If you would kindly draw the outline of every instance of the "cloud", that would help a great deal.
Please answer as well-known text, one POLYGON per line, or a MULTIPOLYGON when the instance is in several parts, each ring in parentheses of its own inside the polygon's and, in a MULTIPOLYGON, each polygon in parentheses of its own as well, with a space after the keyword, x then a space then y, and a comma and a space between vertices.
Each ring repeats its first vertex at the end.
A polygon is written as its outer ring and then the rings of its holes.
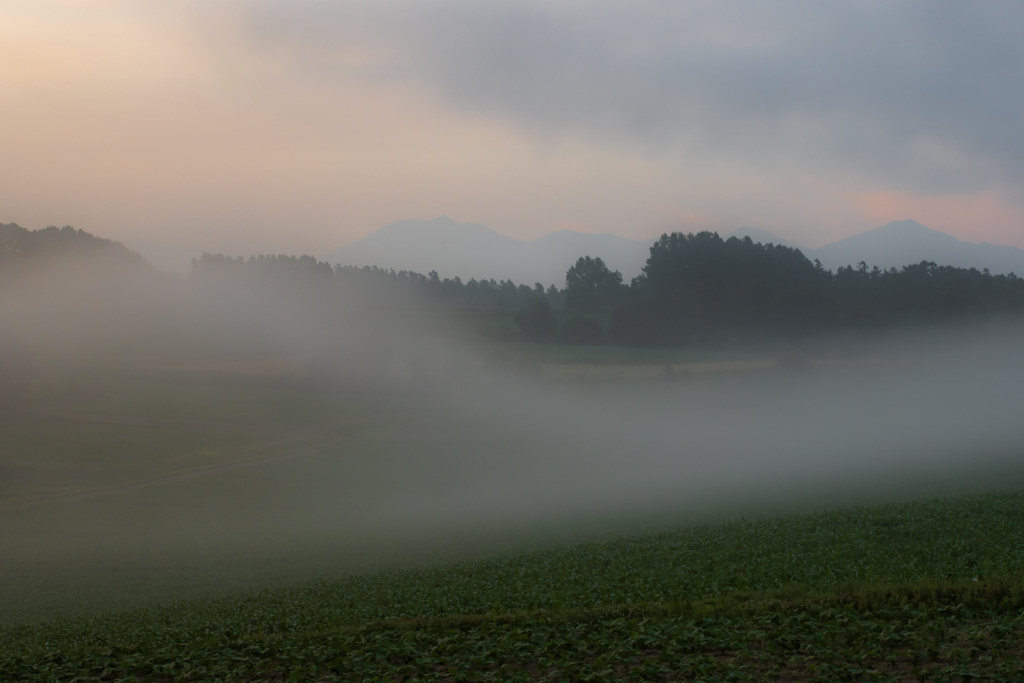
POLYGON ((253 48, 281 56, 301 68, 328 77, 410 81, 436 92, 454 107, 512 121, 540 136, 576 135, 610 144, 624 144, 694 163, 723 159, 769 171, 823 173, 864 186, 924 194, 974 193, 1024 182, 1024 135, 1019 134, 1019 112, 1024 110, 1024 90, 1018 80, 1024 69, 1024 4, 1006 2, 975 4, 948 2, 815 2, 791 0, 768 4, 737 2, 474 2, 349 4, 314 0, 299 2, 268 1, 238 5, 240 27, 253 48))

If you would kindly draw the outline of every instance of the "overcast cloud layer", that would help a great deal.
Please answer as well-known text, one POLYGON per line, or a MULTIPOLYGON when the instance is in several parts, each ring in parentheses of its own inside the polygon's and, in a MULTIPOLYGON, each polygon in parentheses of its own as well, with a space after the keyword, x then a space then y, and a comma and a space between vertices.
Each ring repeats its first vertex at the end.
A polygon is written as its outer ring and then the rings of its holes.
POLYGON ((898 2, 644 3, 457 2, 398 5, 390 3, 369 12, 332 2, 256 4, 245 11, 253 37, 263 44, 286 48, 307 66, 323 68, 365 40, 367 55, 376 47, 377 59, 361 66, 367 77, 415 79, 441 92, 454 105, 506 117, 552 135, 583 133, 599 140, 612 136, 654 152, 701 156, 721 155, 765 167, 805 164, 812 171, 854 175, 863 182, 893 190, 930 193, 969 192, 1024 183, 1024 136, 1018 127, 1024 92, 1018 78, 1024 73, 1024 5, 1013 3, 898 2))
POLYGON ((11 1, 0 6, 1 151, 9 162, 0 173, 0 219, 33 227, 67 223, 127 241, 158 240, 244 254, 259 251, 327 253, 395 219, 449 217, 485 224, 513 237, 533 238, 563 227, 646 239, 668 230, 763 228, 810 247, 907 217, 966 240, 1024 245, 1024 138, 1018 122, 1024 107, 1024 6, 1016 2, 528 2, 336 2, 324 0, 222 0, 169 4, 94 0, 11 1))

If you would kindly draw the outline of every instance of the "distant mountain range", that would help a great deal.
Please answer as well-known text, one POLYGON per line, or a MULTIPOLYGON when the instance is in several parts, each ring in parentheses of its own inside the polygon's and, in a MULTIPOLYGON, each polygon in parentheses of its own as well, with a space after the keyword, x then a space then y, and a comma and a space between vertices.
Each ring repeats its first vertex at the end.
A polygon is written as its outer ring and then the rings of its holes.
POLYGON ((565 272, 582 256, 601 257, 611 268, 621 270, 626 281, 639 273, 648 256, 652 241, 632 240, 608 234, 589 234, 563 230, 532 241, 523 241, 502 235, 483 225, 471 223, 459 223, 447 217, 431 220, 401 220, 385 226, 364 238, 326 256, 328 262, 356 266, 371 265, 426 273, 434 269, 443 277, 505 280, 510 279, 518 283, 564 286, 565 272))
MULTIPOLYGON (((563 230, 532 241, 523 241, 502 235, 483 225, 457 222, 447 217, 431 220, 412 219, 394 222, 355 242, 326 256, 330 263, 359 266, 370 265, 426 273, 434 269, 443 277, 512 280, 518 283, 564 284, 565 271, 581 256, 601 257, 613 270, 620 270, 626 283, 640 273, 654 240, 633 240, 608 234, 589 234, 563 230)), ((1024 248, 963 242, 950 235, 926 227, 912 220, 902 220, 813 249, 799 247, 765 230, 743 227, 727 236, 749 237, 756 242, 778 244, 799 248, 810 260, 819 259, 828 270, 863 262, 885 269, 926 261, 961 267, 987 268, 993 273, 1024 273, 1024 248)))
MULTIPOLYGON (((394 222, 323 258, 333 264, 382 267, 426 273, 435 270, 443 277, 510 280, 520 284, 564 285, 565 273, 580 256, 600 257, 613 269, 621 272, 626 283, 641 272, 654 240, 634 240, 608 234, 591 234, 562 230, 532 241, 516 240, 477 223, 460 223, 444 216, 433 220, 410 219, 394 222)), ((799 248, 810 260, 819 259, 828 270, 861 262, 882 268, 900 267, 926 260, 942 265, 988 269, 993 273, 1016 273, 1024 276, 1024 249, 1010 246, 968 243, 910 220, 902 220, 813 249, 803 248, 762 229, 742 228, 727 235, 799 248)), ((123 263, 142 263, 142 258, 117 242, 96 237, 69 227, 30 231, 14 224, 0 224, 0 264, 17 262, 43 255, 80 252, 105 253, 123 263)), ((143 248, 143 254, 150 263, 166 271, 186 271, 189 261, 164 263, 143 248)))

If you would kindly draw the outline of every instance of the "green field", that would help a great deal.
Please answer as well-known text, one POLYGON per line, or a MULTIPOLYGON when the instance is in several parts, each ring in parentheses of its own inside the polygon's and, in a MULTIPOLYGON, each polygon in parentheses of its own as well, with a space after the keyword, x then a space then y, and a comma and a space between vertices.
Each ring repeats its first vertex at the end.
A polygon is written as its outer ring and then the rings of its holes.
MULTIPOLYGON (((1011 445, 981 448, 967 457, 889 465, 879 477, 868 468, 800 478, 798 461, 786 477, 721 467, 736 483, 707 488, 719 475, 688 483, 685 469, 667 468, 664 477, 636 478, 631 463, 655 464, 662 440, 642 440, 644 424, 668 424, 706 405, 710 414, 764 409, 778 390, 804 380, 776 367, 624 381, 583 382, 542 373, 544 365, 635 366, 758 360, 680 352, 495 344, 487 350, 533 372, 508 376, 500 359, 483 395, 470 380, 454 389, 388 381, 372 387, 313 381, 301 367, 273 360, 45 373, 34 378, 27 404, 3 420, 0 478, 0 680, 606 680, 917 680, 1019 680, 1024 662, 1024 463, 1011 445), (586 411, 565 426, 561 415, 586 397, 586 411), (616 487, 649 486, 644 495, 615 499, 616 487), (640 406, 628 424, 615 424, 620 405, 640 406)), ((820 368, 805 371, 848 382, 859 370, 820 368)))
POLYGON ((408 570, 382 572, 280 588, 5 629, 0 648, 0 675, 6 680, 394 680, 417 678, 444 680, 684 680, 871 679, 892 680, 1014 680, 1024 668, 1024 537, 1024 495, 1010 492, 686 528, 607 542, 408 570))

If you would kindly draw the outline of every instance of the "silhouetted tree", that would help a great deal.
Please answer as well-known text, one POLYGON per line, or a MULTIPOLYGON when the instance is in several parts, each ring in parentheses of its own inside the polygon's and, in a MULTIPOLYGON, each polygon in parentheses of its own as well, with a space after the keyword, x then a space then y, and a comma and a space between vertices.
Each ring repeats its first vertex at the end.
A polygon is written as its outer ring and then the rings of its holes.
POLYGON ((559 290, 552 284, 547 289, 545 293, 545 297, 550 307, 554 310, 561 310, 565 308, 565 294, 564 290, 559 290))
POLYGON ((586 256, 580 258, 566 273, 565 306, 568 310, 593 313, 609 310, 619 298, 625 294, 626 289, 623 285, 621 273, 609 269, 601 258, 593 258, 586 256))

